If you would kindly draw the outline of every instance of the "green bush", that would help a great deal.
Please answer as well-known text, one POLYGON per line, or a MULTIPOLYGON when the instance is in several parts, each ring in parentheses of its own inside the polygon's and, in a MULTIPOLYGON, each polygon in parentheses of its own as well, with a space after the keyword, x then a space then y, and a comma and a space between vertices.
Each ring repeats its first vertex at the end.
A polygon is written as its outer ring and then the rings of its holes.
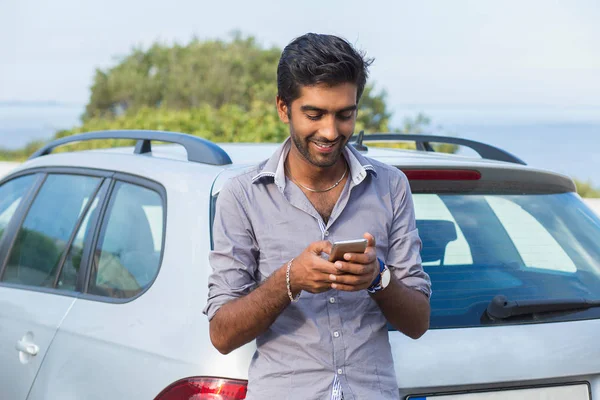
POLYGON ((591 182, 583 182, 575 179, 575 182, 577 189, 578 194, 583 197, 588 198, 600 198, 600 189, 596 188, 592 186, 591 182))

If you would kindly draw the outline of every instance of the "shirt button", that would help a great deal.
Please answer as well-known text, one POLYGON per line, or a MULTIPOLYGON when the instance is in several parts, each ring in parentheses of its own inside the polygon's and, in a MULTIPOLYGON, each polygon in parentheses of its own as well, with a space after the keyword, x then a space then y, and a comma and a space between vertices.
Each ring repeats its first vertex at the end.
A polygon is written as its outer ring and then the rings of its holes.
POLYGON ((340 336, 339 332, 337 331, 334 332, 334 337, 337 338, 340 336))
POLYGON ((332 304, 336 302, 335 298, 334 297, 330 297, 332 298, 329 298, 329 302, 332 304))
POLYGON ((337 370, 337 372, 340 376, 343 372, 343 371, 341 368, 337 370))
POLYGON ((327 231, 325 231, 324 234, 325 236, 329 236, 329 232, 327 231))

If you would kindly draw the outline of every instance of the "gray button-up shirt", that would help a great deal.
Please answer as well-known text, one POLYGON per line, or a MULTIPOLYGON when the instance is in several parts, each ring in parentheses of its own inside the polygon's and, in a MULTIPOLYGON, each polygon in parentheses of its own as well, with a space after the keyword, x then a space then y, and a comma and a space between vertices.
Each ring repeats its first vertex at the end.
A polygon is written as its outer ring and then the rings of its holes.
MULTIPOLYGON (((420 256, 421 242, 417 232, 411 193, 407 178, 397 168, 364 157, 349 145, 343 153, 350 167, 350 176, 326 225, 300 188, 286 178, 283 166, 291 144, 289 138, 270 159, 260 164, 253 170, 230 180, 219 194, 213 231, 214 249, 209 256, 213 272, 210 277, 208 302, 204 311, 210 320, 223 304, 247 294, 284 264, 301 253, 312 242, 322 240, 336 241, 361 238, 366 231, 375 237, 378 257, 386 263, 395 277, 406 285, 430 296, 430 279, 422 269, 420 256)), ((302 292, 299 301, 288 306, 264 334, 256 338, 257 349, 249 370, 248 400, 267 399, 331 399, 334 379, 340 383, 344 399, 399 399, 398 389, 385 319, 377 304, 366 291, 346 292, 333 290, 318 294, 302 292)))

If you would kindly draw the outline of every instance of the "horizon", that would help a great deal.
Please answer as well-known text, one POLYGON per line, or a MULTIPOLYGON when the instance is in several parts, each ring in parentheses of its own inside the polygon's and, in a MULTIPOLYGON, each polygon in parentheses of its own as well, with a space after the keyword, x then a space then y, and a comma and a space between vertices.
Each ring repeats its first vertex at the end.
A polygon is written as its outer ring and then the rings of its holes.
MULTIPOLYGON (((484 123, 488 124, 517 126, 524 125, 553 125, 568 124, 593 125, 600 124, 600 106, 582 106, 574 105, 568 106, 533 104, 422 104, 411 103, 401 104, 390 104, 388 99, 388 110, 391 114, 390 123, 390 129, 401 127, 406 118, 413 118, 422 113, 431 119, 430 129, 434 130, 441 125, 475 126, 484 123)), ((68 115, 62 118, 59 129, 69 129, 79 125, 81 121, 80 117, 85 110, 86 104, 55 101, 34 100, 32 101, 0 101, 0 106, 5 112, 0 114, 0 124, 11 126, 14 121, 23 124, 27 116, 22 113, 26 110, 47 110, 54 109, 63 111, 68 115), (6 109, 13 109, 14 113, 6 114, 6 109)), ((56 120, 55 115, 51 119, 56 120)))

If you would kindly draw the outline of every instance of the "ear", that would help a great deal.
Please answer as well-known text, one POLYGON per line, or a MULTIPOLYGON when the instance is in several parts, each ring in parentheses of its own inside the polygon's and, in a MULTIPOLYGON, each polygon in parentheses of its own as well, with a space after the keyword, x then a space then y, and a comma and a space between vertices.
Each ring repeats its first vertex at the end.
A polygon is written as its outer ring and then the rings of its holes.
POLYGON ((277 109, 280 120, 284 123, 289 124, 289 118, 288 113, 289 111, 288 106, 283 99, 279 96, 277 96, 276 101, 277 109))

